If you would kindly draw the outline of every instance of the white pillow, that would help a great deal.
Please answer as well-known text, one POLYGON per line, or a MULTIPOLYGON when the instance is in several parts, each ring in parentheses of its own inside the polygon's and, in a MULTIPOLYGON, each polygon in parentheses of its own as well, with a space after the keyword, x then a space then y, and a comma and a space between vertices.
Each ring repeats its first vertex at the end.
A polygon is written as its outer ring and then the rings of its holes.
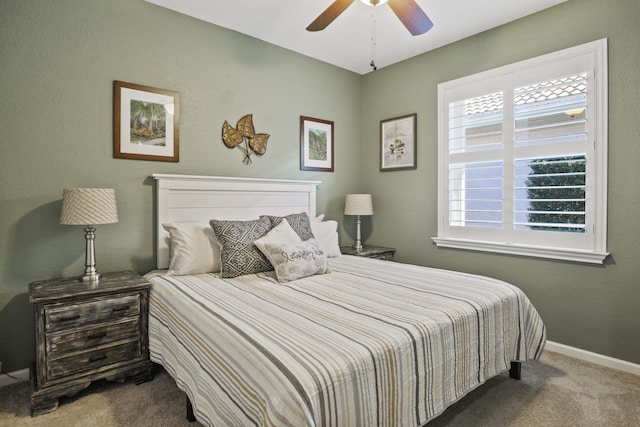
POLYGON ((317 274, 324 274, 330 272, 327 259, 315 239, 311 238, 303 242, 288 244, 283 244, 265 243, 262 250, 273 266, 278 281, 282 283, 317 274))
POLYGON ((329 220, 328 221, 318 222, 311 222, 311 228, 315 238, 323 252, 325 253, 326 257, 337 257, 341 255, 337 229, 337 221, 329 220))
POLYGON ((302 242, 300 237, 285 218, 280 223, 269 231, 267 234, 253 242, 256 247, 264 254, 265 250, 265 245, 269 244, 276 245, 280 245, 293 244, 302 242))
POLYGON ((315 217, 310 217, 310 222, 322 222, 324 218, 325 214, 321 214, 315 217))
POLYGON ((168 274, 177 275, 199 274, 220 271, 220 246, 213 230, 207 223, 184 222, 162 223, 162 225, 165 230, 169 232, 170 238, 170 252, 171 256, 168 274))

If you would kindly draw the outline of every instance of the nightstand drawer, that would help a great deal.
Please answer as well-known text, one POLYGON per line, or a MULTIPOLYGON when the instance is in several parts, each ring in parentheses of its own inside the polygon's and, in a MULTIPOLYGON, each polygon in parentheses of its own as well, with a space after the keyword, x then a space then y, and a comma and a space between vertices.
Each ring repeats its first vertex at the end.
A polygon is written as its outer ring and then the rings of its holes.
POLYGON ((123 362, 131 362, 137 360, 142 360, 146 357, 142 353, 139 340, 138 339, 109 347, 88 351, 78 353, 56 359, 52 358, 48 359, 47 376, 47 380, 52 380, 86 372, 91 373, 103 367, 123 362))
POLYGON ((78 327, 84 325, 117 319, 129 316, 138 316, 140 313, 140 294, 136 293, 115 298, 100 298, 75 304, 55 304, 45 308, 45 328, 47 332, 78 327))
POLYGON ((388 253, 377 254, 373 254, 368 256, 369 258, 373 258, 378 259, 389 261, 393 260, 393 253, 391 252, 386 252, 388 253))
POLYGON ((74 351, 89 349, 102 345, 117 341, 135 338, 140 335, 140 324, 138 316, 127 320, 112 324, 96 327, 48 334, 46 338, 46 344, 47 354, 51 357, 55 358, 60 353, 68 353, 74 351))

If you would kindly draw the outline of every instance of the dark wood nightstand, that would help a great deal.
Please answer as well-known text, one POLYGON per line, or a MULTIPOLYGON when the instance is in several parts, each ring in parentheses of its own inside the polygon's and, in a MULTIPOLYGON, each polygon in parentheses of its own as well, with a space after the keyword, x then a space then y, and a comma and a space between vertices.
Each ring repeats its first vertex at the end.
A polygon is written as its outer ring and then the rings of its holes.
POLYGON ((32 282, 29 286, 30 301, 35 305, 36 361, 31 370, 31 397, 32 417, 56 410, 59 397, 73 395, 85 388, 93 381, 100 379, 123 381, 128 377, 133 377, 138 384, 152 379, 152 366, 148 353, 148 292, 150 285, 145 279, 132 271, 103 274, 99 282, 81 282, 76 278, 60 279, 32 282))
POLYGON ((361 252, 356 252, 356 249, 352 246, 341 246, 340 249, 342 254, 361 256, 371 258, 375 258, 385 260, 392 260, 395 252, 395 248, 384 247, 369 245, 363 245, 361 252))

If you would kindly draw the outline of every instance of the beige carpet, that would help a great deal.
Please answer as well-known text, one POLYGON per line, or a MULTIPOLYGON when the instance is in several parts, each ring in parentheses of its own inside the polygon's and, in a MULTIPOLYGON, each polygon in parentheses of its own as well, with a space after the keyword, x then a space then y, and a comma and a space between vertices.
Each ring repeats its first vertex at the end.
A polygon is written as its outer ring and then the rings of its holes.
MULTIPOLYGON (((506 373, 492 379, 459 401, 430 423, 427 427, 454 426, 595 426, 640 427, 640 377, 604 368, 546 351, 540 361, 523 364, 521 381, 511 380, 506 373)), ((98 381, 71 399, 62 399, 57 411, 34 418, 30 417, 28 384, 24 382, 0 388, 0 426, 84 426, 185 426, 198 427, 199 423, 188 423, 185 418, 185 396, 176 387, 172 379, 160 368, 153 381, 137 386, 130 381, 121 384, 98 381)))

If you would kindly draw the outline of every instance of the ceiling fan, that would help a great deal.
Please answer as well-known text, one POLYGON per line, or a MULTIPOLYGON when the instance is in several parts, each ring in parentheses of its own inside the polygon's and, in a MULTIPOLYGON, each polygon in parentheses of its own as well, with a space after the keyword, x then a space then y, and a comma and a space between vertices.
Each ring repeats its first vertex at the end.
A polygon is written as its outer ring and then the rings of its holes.
MULTIPOLYGON (((375 6, 388 3, 390 8, 412 35, 419 35, 425 33, 433 27, 433 23, 416 2, 415 0, 361 0, 364 4, 375 6)), ((356 0, 336 0, 306 28, 309 31, 319 31, 324 29, 330 24, 348 7, 356 0)))

